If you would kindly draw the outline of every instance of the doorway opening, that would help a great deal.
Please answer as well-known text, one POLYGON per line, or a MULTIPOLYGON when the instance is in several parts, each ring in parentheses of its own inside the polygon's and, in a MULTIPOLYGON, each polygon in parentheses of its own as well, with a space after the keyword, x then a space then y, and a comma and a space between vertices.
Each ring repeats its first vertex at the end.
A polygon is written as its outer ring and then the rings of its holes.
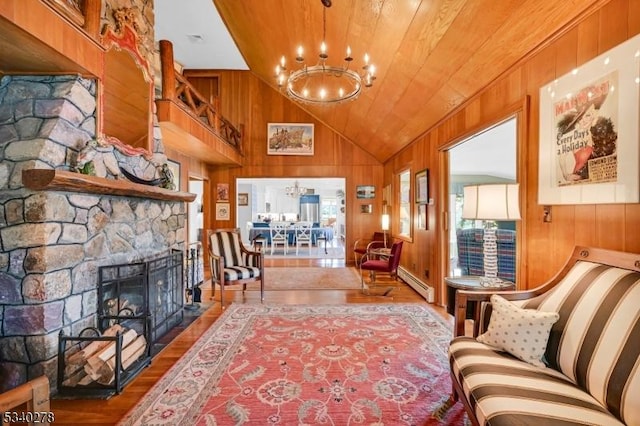
MULTIPOLYGON (((246 246, 254 245, 256 236, 262 237, 262 243, 269 244, 269 223, 283 222, 290 228, 286 231, 290 234, 289 243, 294 249, 288 250, 286 256, 282 250, 272 256, 280 256, 304 258, 314 258, 345 259, 344 241, 339 236, 344 235, 346 213, 343 209, 346 183, 344 178, 237 178, 236 183, 236 191, 238 195, 236 202, 236 225, 241 231, 243 242, 246 246), (313 246, 306 250, 295 250, 295 226, 301 222, 312 222, 313 246)), ((264 255, 271 256, 270 250, 266 250, 264 255)))
MULTIPOLYGON (((474 267, 481 268, 483 263, 482 242, 482 221, 461 219, 464 199, 463 188, 468 185, 495 183, 515 183, 517 178, 517 118, 514 116, 496 125, 477 133, 449 150, 449 254, 449 269, 447 276, 474 275, 474 267)), ((515 281, 515 250, 516 243, 515 222, 498 222, 498 228, 504 230, 502 240, 506 244, 508 239, 511 245, 503 249, 503 255, 513 255, 513 281, 515 281)))

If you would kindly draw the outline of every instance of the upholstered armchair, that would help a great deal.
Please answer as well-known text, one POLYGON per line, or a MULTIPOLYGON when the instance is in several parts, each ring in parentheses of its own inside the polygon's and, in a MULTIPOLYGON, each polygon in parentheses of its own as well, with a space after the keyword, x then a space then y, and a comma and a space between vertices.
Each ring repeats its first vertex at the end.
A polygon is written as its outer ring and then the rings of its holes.
POLYGON ((361 262, 363 256, 370 250, 384 247, 385 236, 383 232, 375 232, 371 238, 361 238, 356 240, 353 248, 356 266, 359 266, 361 262))
POLYGON ((242 284, 245 292, 247 283, 260 282, 260 298, 264 301, 264 255, 262 251, 251 251, 242 244, 240 229, 220 229, 218 230, 208 230, 209 250, 209 256, 212 280, 212 298, 214 297, 216 284, 220 286, 221 304, 224 309, 224 293, 225 285, 234 284, 242 284))
POLYGON ((403 244, 403 240, 394 242, 389 250, 372 249, 366 253, 362 258, 359 266, 361 278, 362 289, 365 290, 364 273, 365 271, 369 271, 371 278, 371 285, 375 285, 376 273, 389 274, 391 278, 396 279, 403 244))

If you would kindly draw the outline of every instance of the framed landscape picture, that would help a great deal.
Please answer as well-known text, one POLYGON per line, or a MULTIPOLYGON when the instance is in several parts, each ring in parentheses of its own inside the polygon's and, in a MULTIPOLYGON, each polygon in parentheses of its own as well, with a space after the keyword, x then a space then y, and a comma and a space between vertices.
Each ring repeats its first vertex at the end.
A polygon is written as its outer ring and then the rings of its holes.
POLYGON ((248 206, 249 202, 248 203, 249 196, 248 198, 248 193, 238 193, 238 206, 248 206))
POLYGON ((371 185, 358 185, 356 188, 356 197, 359 199, 370 199, 375 198, 375 186, 371 185))
POLYGON ((296 123, 268 123, 267 136, 267 155, 314 155, 314 124, 296 123))

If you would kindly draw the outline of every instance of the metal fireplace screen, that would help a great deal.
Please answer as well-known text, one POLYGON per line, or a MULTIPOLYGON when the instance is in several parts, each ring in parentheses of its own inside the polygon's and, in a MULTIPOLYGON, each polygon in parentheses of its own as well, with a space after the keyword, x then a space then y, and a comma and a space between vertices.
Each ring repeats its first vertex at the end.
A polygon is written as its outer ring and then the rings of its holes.
POLYGON ((143 262, 132 264, 125 264, 101 267, 99 271, 99 281, 98 294, 102 311, 100 316, 103 321, 101 328, 108 326, 104 321, 108 322, 115 313, 121 315, 147 313, 150 318, 151 325, 147 337, 152 344, 157 342, 164 334, 183 320, 184 287, 183 252, 174 250, 171 254, 143 262))
POLYGON ((151 319, 151 340, 153 344, 175 326, 183 321, 183 305, 184 301, 183 278, 184 274, 183 263, 183 251, 174 251, 171 255, 148 261, 148 286, 149 308, 151 319))

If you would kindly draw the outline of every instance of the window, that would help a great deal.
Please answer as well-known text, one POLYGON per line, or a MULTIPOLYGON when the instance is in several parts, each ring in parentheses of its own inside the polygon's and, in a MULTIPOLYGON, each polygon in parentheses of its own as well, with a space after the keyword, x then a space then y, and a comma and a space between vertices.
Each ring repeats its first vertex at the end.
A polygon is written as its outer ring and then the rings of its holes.
POLYGON ((338 206, 338 200, 335 198, 322 198, 321 201, 320 217, 321 223, 325 224, 328 223, 331 219, 335 220, 337 216, 338 206))
POLYGON ((411 173, 409 169, 401 171, 398 175, 398 186, 399 190, 398 195, 398 207, 399 205, 398 213, 398 236, 411 238, 411 214, 412 206, 410 201, 411 185, 411 173))

